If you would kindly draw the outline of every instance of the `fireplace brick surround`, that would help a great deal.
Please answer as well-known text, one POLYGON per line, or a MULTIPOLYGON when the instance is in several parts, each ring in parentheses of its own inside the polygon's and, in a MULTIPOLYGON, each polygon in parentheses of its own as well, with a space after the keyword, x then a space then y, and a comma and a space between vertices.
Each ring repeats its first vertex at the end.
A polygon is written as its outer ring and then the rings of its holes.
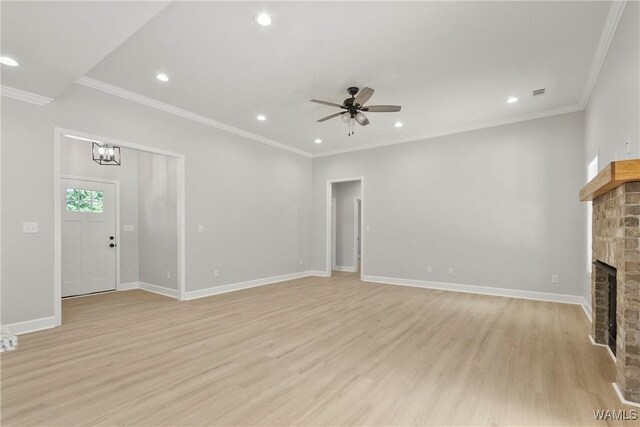
MULTIPOLYGON (((593 216, 592 220, 593 234, 593 260, 603 262, 617 269, 617 311, 616 316, 617 330, 616 353, 616 382, 620 391, 626 400, 633 402, 640 402, 640 180, 624 183, 593 198, 593 216)), ((592 295, 592 335, 596 343, 607 345, 609 336, 608 320, 609 294, 608 275, 594 267, 591 279, 592 295)))

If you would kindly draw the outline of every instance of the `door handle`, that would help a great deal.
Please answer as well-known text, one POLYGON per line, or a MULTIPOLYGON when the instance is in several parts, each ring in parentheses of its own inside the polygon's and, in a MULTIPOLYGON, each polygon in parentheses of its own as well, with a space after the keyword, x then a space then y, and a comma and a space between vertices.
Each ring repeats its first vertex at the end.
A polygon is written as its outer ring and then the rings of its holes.
POLYGON ((108 245, 110 246, 108 247, 114 248, 112 247, 118 246, 116 244, 112 243, 108 245))
POLYGON ((110 236, 109 238, 110 240, 114 240, 114 236, 110 236))

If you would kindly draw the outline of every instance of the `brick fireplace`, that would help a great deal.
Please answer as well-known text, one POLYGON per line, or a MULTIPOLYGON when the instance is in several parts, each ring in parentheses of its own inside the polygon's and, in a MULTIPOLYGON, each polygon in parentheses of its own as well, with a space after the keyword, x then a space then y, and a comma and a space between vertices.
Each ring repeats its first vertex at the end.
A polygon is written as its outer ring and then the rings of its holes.
POLYGON ((581 200, 593 200, 593 216, 592 220, 593 240, 592 249, 594 263, 591 278, 592 310, 592 335, 596 343, 610 346, 616 358, 616 385, 626 400, 640 403, 640 160, 630 160, 611 163, 592 181, 581 192, 581 200))

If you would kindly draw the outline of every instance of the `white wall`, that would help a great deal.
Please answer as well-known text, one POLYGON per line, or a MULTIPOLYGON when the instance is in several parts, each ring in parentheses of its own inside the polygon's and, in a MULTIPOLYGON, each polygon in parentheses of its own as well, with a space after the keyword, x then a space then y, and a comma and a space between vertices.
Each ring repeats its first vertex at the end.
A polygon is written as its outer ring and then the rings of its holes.
POLYGON ((386 147, 313 159, 313 269, 325 270, 325 192, 327 180, 355 176, 364 176, 364 225, 371 228, 363 237, 363 273, 367 275, 454 283, 576 295, 580 295, 584 270, 584 210, 578 199, 583 173, 583 113, 573 113, 386 147), (559 274, 559 284, 550 283, 552 274, 559 274), (448 275, 448 266, 454 267, 454 275, 448 275), (433 274, 426 273, 429 265, 433 267, 433 274))
POLYGON ((165 156, 146 152, 140 152, 138 158, 138 183, 140 227, 139 232, 140 257, 139 280, 148 284, 177 290, 178 276, 178 260, 177 245, 178 241, 177 218, 177 159, 165 156))
POLYGON ((84 87, 76 85, 50 104, 41 106, 1 97, 2 145, 2 221, 1 320, 4 324, 54 316, 53 131, 56 126, 186 154, 186 291, 303 271, 309 269, 307 256, 310 207, 311 159, 228 133, 84 87), (22 221, 39 222, 39 234, 22 234, 22 221), (198 224, 204 224, 204 233, 198 233, 198 224), (221 274, 217 279, 213 273, 217 268, 221 274))
POLYGON ((120 181, 120 224, 119 237, 120 259, 120 283, 136 282, 139 280, 138 217, 138 151, 121 148, 121 156, 122 160, 120 166, 101 166, 92 160, 91 143, 63 137, 61 141, 61 174, 68 175, 120 181), (124 225, 134 225, 134 231, 124 231, 124 225))
POLYGON ((343 267, 352 268, 356 267, 354 256, 354 250, 355 214, 354 210, 355 206, 355 199, 361 196, 361 185, 359 181, 332 183, 332 197, 336 199, 336 263, 337 267, 343 267))
MULTIPOLYGON (((628 1, 622 15, 585 111, 585 136, 584 179, 586 180, 586 166, 593 157, 598 156, 600 170, 612 161, 628 158, 640 158, 640 11, 640 3, 636 1, 628 1), (629 139, 631 143, 631 152, 627 153, 625 142, 629 139)), ((587 301, 591 300, 590 281, 586 276, 582 292, 587 301)))

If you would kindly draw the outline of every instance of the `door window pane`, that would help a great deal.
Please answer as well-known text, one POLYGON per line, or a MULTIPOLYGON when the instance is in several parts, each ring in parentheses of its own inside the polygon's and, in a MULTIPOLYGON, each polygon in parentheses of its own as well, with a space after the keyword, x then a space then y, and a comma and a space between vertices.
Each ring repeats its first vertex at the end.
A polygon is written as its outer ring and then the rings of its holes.
POLYGON ((103 191, 98 191, 82 189, 66 189, 66 207, 67 211, 76 212, 80 212, 103 213, 103 191))

